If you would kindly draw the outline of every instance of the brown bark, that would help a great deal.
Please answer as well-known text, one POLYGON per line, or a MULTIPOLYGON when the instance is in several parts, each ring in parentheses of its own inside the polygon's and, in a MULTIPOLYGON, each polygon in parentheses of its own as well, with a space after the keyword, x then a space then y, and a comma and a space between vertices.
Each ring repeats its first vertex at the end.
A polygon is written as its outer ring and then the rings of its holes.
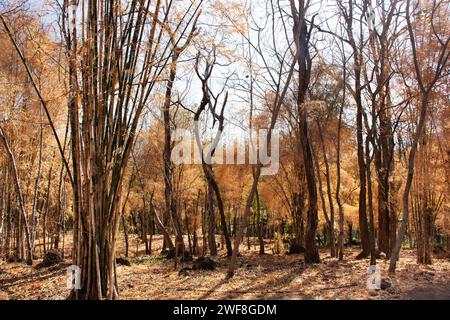
POLYGON ((158 226, 162 232, 165 240, 168 246, 169 250, 175 250, 175 247, 172 241, 169 233, 167 229, 163 224, 157 213, 156 209, 151 202, 150 206, 158 226))
POLYGON ((326 172, 326 179, 327 189, 328 201, 330 209, 330 226, 329 224, 330 232, 330 251, 331 257, 336 257, 335 236, 334 224, 335 218, 335 214, 331 186, 331 178, 330 167, 326 151, 325 142, 323 135, 322 128, 319 121, 318 124, 318 128, 322 149, 326 172))
MULTIPOLYGON (((42 168, 42 164, 43 142, 43 123, 42 106, 40 109, 40 121, 39 136, 38 167, 37 174, 35 182, 33 198, 32 202, 31 215, 31 240, 32 250, 31 255, 34 256, 34 251, 36 232, 37 225, 39 217, 40 216, 36 213, 36 209, 39 192, 39 186, 42 174, 41 172, 42 168)), ((44 246, 44 254, 45 252, 45 244, 44 246)), ((44 244, 45 242, 45 236, 44 238, 44 244)))
POLYGON ((265 254, 265 249, 263 235, 263 230, 264 226, 263 215, 261 211, 260 200, 258 190, 257 188, 256 193, 256 200, 257 208, 256 206, 257 211, 258 227, 258 234, 259 248, 259 252, 260 256, 265 254))
MULTIPOLYGON (((233 252, 227 274, 227 278, 233 277, 236 266, 237 258, 239 251, 239 246, 241 242, 245 228, 246 221, 247 221, 255 194, 261 172, 261 162, 256 167, 251 188, 248 196, 245 203, 245 208, 238 227, 236 232, 236 236, 234 242, 234 247, 233 252)), ((291 80, 293 74, 297 59, 297 53, 290 67, 288 75, 285 83, 283 88, 281 92, 277 92, 277 99, 275 100, 271 118, 271 122, 266 140, 268 144, 270 144, 272 131, 277 120, 280 109, 283 102, 291 80)))
MULTIPOLYGON (((450 36, 443 41, 438 39, 440 44, 438 61, 437 59, 434 71, 432 75, 431 81, 425 84, 419 61, 416 45, 416 41, 411 20, 410 11, 411 1, 407 0, 405 13, 409 38, 412 50, 415 76, 420 92, 420 110, 419 119, 414 134, 408 160, 408 166, 407 177, 402 198, 402 222, 397 237, 395 245, 392 250, 389 268, 389 273, 395 273, 397 262, 409 219, 409 196, 414 174, 414 163, 418 145, 420 139, 425 125, 430 97, 430 93, 434 86, 441 76, 444 69, 447 64, 450 54, 448 48, 450 41, 450 36)), ((433 6, 433 13, 433 15, 435 11, 433 6)))
POLYGON ((185 249, 183 238, 181 223, 175 200, 173 196, 173 184, 171 158, 172 147, 170 121, 171 121, 170 110, 172 90, 176 75, 177 62, 179 54, 178 52, 174 52, 171 63, 169 79, 166 87, 165 100, 163 108, 164 130, 164 147, 163 151, 164 175, 165 192, 166 214, 171 216, 174 227, 176 243, 175 244, 177 253, 182 255, 185 249))
POLYGON ((316 155, 315 157, 314 155, 314 161, 316 172, 318 183, 319 195, 320 195, 322 210, 325 218, 326 224, 326 228, 325 226, 326 231, 328 234, 329 239, 333 239, 331 237, 331 223, 330 219, 326 205, 326 202, 323 190, 322 177, 321 178, 320 165, 316 155))
POLYGON ((339 215, 339 223, 338 246, 338 256, 339 260, 343 260, 344 254, 344 212, 343 207, 340 196, 341 166, 341 140, 342 120, 343 112, 346 99, 346 69, 345 58, 344 56, 343 73, 343 87, 342 100, 339 113, 337 133, 336 158, 336 187, 335 196, 338 207, 339 215))
POLYGON ((366 158, 367 178, 367 182, 369 218, 369 226, 370 248, 370 265, 376 265, 375 248, 375 227, 374 216, 373 199, 372 186, 371 169, 371 165, 373 157, 371 157, 370 152, 370 142, 373 137, 372 136, 373 132, 370 130, 368 128, 367 118, 365 114, 364 115, 367 131, 369 132, 366 138, 365 143, 366 150, 365 152, 366 158))
POLYGON ((171 215, 174 228, 176 241, 175 245, 177 254, 184 255, 185 249, 182 230, 182 223, 173 194, 173 171, 171 163, 172 140, 171 139, 171 121, 170 108, 172 104, 172 91, 176 76, 178 60, 183 51, 188 47, 196 31, 196 25, 199 15, 196 15, 190 32, 187 37, 187 39, 183 45, 180 45, 177 39, 175 39, 172 31, 169 31, 170 40, 173 47, 172 51, 169 76, 167 83, 163 108, 164 132, 164 146, 163 153, 164 175, 165 191, 166 215, 171 215))
POLYGON ((217 254, 217 248, 215 236, 216 236, 216 223, 213 198, 213 193, 209 185, 207 188, 206 210, 208 219, 208 244, 211 256, 216 256, 217 254))
POLYGON ((226 248, 228 257, 232 255, 232 247, 227 225, 222 197, 216 180, 214 176, 212 164, 212 159, 223 132, 224 126, 224 113, 228 97, 228 92, 225 94, 220 111, 216 114, 216 107, 219 101, 220 94, 214 96, 211 91, 209 85, 209 80, 212 74, 216 58, 215 47, 209 57, 213 62, 206 61, 205 71, 203 75, 200 74, 199 66, 200 60, 199 53, 196 58, 195 69, 197 75, 202 84, 202 98, 198 108, 194 114, 195 137, 196 147, 200 153, 202 164, 202 169, 208 185, 206 197, 206 209, 208 213, 209 221, 209 234, 208 238, 211 255, 217 255, 217 251, 215 241, 215 230, 216 224, 214 206, 214 195, 216 200, 221 222, 222 233, 225 239, 226 248), (205 153, 200 139, 199 124, 200 117, 207 107, 212 114, 214 123, 218 122, 218 128, 212 146, 205 153))
MULTIPOLYGON (((72 155, 74 171, 74 214, 75 218, 73 262, 81 267, 81 276, 82 290, 74 290, 72 297, 87 299, 114 299, 118 297, 115 260, 115 244, 120 215, 123 180, 143 110, 159 76, 169 61, 160 51, 158 32, 163 32, 159 18, 166 22, 171 10, 163 10, 159 0, 154 5, 150 5, 150 1, 131 1, 128 8, 131 19, 123 24, 120 2, 112 6, 110 2, 87 1, 83 10, 78 10, 78 1, 70 0, 69 26, 71 30, 66 29, 66 17, 64 20, 63 31, 66 39, 69 62, 70 86, 69 108, 71 117, 72 137, 72 155), (79 123, 80 102, 82 109, 82 127, 79 123), (78 33, 76 27, 80 20, 83 29, 78 33), (84 50, 77 51, 78 41, 84 50), (75 18, 78 11, 82 15, 79 19, 75 18), (76 80, 77 75, 81 76, 80 82, 76 80)), ((191 23, 200 7, 192 6, 193 15, 187 14, 186 19, 180 19, 176 24, 191 23)), ((69 1, 64 2, 64 18, 69 7, 69 1)), ((181 31, 178 36, 183 39, 185 31, 181 31)))
POLYGON ((421 107, 419 121, 416 128, 410 152, 408 159, 408 165, 407 178, 405 188, 403 192, 402 201, 403 208, 402 209, 402 222, 400 227, 395 245, 393 248, 390 260, 389 270, 390 274, 395 272, 396 266, 404 236, 406 232, 407 225, 409 217, 409 195, 412 183, 414 172, 414 162, 415 156, 417 149, 417 145, 423 130, 425 123, 427 111, 429 100, 428 93, 427 92, 422 96, 421 107))
MULTIPOLYGON (((27 256, 26 260, 27 264, 31 265, 33 257, 32 256, 32 249, 31 236, 27 217, 23 195, 19 179, 17 167, 15 158, 13 154, 8 141, 5 135, 1 126, 0 127, 0 139, 7 153, 10 164, 15 188, 19 204, 20 216, 23 222, 23 226, 25 231, 27 250, 27 256)), ((22 230, 19 223, 19 234, 22 230)), ((20 244, 23 241, 19 240, 20 244)))
MULTIPOLYGON (((42 230, 43 244, 44 254, 47 252, 46 241, 47 220, 48 214, 49 216, 50 204, 50 189, 52 178, 53 165, 53 161, 52 160, 52 164, 50 167, 48 175, 47 185, 46 198, 45 209, 43 217, 43 232, 42 230)), ((47 242, 51 245, 51 241, 47 242)))
POLYGON ((298 11, 295 5, 295 0, 290 0, 291 12, 294 20, 293 35, 297 53, 296 59, 299 69, 298 73, 297 104, 299 119, 299 137, 302 148, 304 165, 306 177, 308 193, 308 200, 307 223, 305 242, 305 263, 316 263, 320 262, 320 257, 315 243, 316 231, 318 223, 318 199, 316 185, 316 175, 315 175, 311 141, 309 134, 308 121, 308 111, 304 104, 306 100, 306 94, 309 85, 311 69, 311 58, 309 52, 309 39, 311 30, 307 29, 305 13, 307 9, 307 4, 302 0, 299 1, 299 6, 298 11))
MULTIPOLYGON (((362 71, 362 48, 364 44, 362 41, 357 45, 355 38, 353 34, 354 30, 354 4, 353 0, 348 0, 348 8, 344 9, 343 4, 339 3, 340 11, 345 19, 345 27, 347 35, 347 41, 352 49, 353 59, 354 89, 352 93, 357 107, 356 114, 357 149, 357 153, 359 176, 360 189, 359 196, 359 205, 358 216, 361 239, 362 251, 358 256, 358 258, 363 258, 368 256, 370 252, 370 239, 367 218, 367 204, 366 195, 367 191, 366 186, 366 168, 364 152, 363 127, 363 112, 361 75, 362 71)), ((367 2, 364 2, 364 12, 367 8, 367 2)))

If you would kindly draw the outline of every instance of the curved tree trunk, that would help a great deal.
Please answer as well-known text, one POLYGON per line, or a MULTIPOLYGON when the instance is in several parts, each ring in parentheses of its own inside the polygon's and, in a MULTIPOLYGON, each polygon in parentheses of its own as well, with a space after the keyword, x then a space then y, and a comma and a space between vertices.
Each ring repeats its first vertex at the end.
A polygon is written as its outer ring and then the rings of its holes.
POLYGON ((27 264, 31 265, 33 257, 32 256, 32 244, 30 236, 31 236, 28 222, 27 215, 25 209, 24 199, 22 191, 20 184, 19 179, 16 162, 8 141, 1 126, 0 127, 0 138, 6 150, 11 167, 13 178, 14 184, 19 202, 19 207, 20 215, 23 221, 26 239, 27 251, 27 255, 26 260, 27 264))

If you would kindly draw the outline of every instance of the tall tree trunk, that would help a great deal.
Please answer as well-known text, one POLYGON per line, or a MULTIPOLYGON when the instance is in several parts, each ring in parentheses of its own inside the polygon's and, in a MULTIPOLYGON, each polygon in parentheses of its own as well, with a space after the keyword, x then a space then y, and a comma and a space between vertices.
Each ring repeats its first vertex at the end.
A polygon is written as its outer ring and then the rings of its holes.
POLYGON ((375 224, 374 220, 373 197, 372 189, 371 170, 371 165, 372 159, 370 155, 370 141, 372 133, 368 133, 370 134, 366 138, 365 144, 366 146, 366 157, 367 179, 368 196, 369 216, 369 225, 370 247, 370 265, 376 265, 375 248, 376 244, 375 243, 375 224))
MULTIPOLYGON (((171 161, 172 142, 171 135, 171 121, 170 108, 172 104, 172 93, 173 87, 176 77, 178 60, 183 51, 188 47, 196 31, 196 26, 199 14, 195 14, 195 18, 193 18, 192 28, 183 45, 179 44, 179 39, 174 39, 174 33, 170 32, 170 27, 168 27, 169 31, 170 41, 173 46, 172 50, 169 77, 167 82, 163 108, 164 132, 164 144, 163 157, 165 192, 166 214, 170 213, 174 227, 176 241, 175 245, 176 253, 184 256, 185 248, 182 230, 182 223, 173 194, 173 171, 171 161)), ((159 0, 157 6, 159 8, 159 0)), ((195 9, 198 10, 199 6, 195 9)))
POLYGON ((12 229, 12 223, 11 200, 11 191, 13 188, 13 183, 11 177, 11 166, 9 163, 5 166, 4 183, 4 214, 5 212, 4 219, 4 237, 3 248, 4 256, 6 261, 9 261, 10 257, 10 248, 12 229))
POLYGON ((164 147, 163 151, 164 177, 165 191, 166 215, 171 215, 174 228, 176 241, 175 246, 178 254, 184 254, 185 248, 182 233, 181 222, 173 194, 173 171, 171 161, 171 153, 172 149, 171 144, 171 129, 170 124, 171 118, 170 111, 172 92, 173 84, 175 80, 178 56, 178 53, 173 53, 169 78, 166 88, 165 99, 163 108, 164 130, 164 147))
MULTIPOLYGON (((207 214, 205 209, 202 209, 202 255, 204 256, 206 255, 208 246, 207 245, 207 238, 208 240, 207 233, 207 225, 206 227, 207 221, 207 214)), ((206 204, 206 200, 205 203, 206 204)), ((205 206, 206 209, 206 205, 205 206)))
MULTIPOLYGON (((134 176, 131 176, 129 180, 127 193, 125 198, 123 202, 122 208, 120 214, 123 231, 125 246, 125 257, 128 257, 129 251, 129 241, 128 232, 125 215, 126 206, 128 201, 131 190, 131 187, 134 180, 134 176)), ((150 215, 152 214, 150 211, 150 215)))
MULTIPOLYGON (((20 184, 19 179, 16 162, 14 155, 11 149, 8 141, 1 126, 0 127, 0 139, 2 142, 7 153, 11 167, 12 174, 17 196, 19 203, 20 216, 22 220, 26 238, 27 252, 27 256, 26 260, 27 264, 31 265, 33 257, 32 256, 32 249, 31 236, 27 216, 25 209, 24 199, 22 191, 20 184)), ((19 234, 22 232, 22 228, 19 228, 19 234)))
MULTIPOLYGON (((353 60, 354 86, 353 96, 357 108, 356 113, 357 150, 360 189, 359 194, 359 204, 358 213, 359 227, 361 239, 362 251, 356 258, 364 258, 368 256, 370 252, 370 239, 367 219, 366 182, 366 167, 364 153, 363 124, 363 114, 364 110, 362 100, 362 87, 361 83, 362 63, 362 52, 363 44, 361 43, 357 45, 353 34, 354 30, 353 21, 354 8, 355 4, 352 0, 348 0, 348 9, 340 9, 343 10, 348 10, 348 12, 344 14, 346 26, 345 27, 348 38, 348 42, 352 48, 353 60)), ((364 8, 367 8, 367 2, 363 3, 364 8)))
POLYGON ((299 133, 300 143, 302 147, 304 164, 308 191, 308 199, 307 224, 305 240, 305 263, 316 263, 320 262, 320 258, 318 250, 315 244, 315 239, 318 222, 318 200, 311 141, 309 135, 308 120, 308 112, 305 104, 307 91, 309 85, 311 69, 311 58, 309 52, 309 33, 307 29, 306 20, 305 16, 308 4, 301 0, 299 2, 299 7, 297 11, 295 0, 291 0, 291 11, 294 21, 293 34, 297 52, 297 61, 299 70, 298 75, 297 102, 297 106, 299 118, 299 133))
MULTIPOLYGON (((47 218, 49 214, 50 206, 50 190, 52 178, 53 164, 53 160, 49 170, 47 184, 46 197, 45 208, 43 218, 43 231, 42 235, 43 239, 43 243, 44 255, 47 251, 46 244, 45 236, 46 238, 47 222, 47 218)), ((51 242, 48 243, 51 245, 51 242)))
POLYGON ((198 241, 198 237, 197 233, 198 229, 198 221, 199 209, 198 209, 200 198, 200 190, 198 190, 197 196, 193 206, 194 207, 194 211, 193 234, 193 250, 192 254, 194 255, 198 255, 199 254, 198 241))
POLYGON ((216 256, 217 254, 217 249, 215 237, 216 233, 216 223, 214 207, 213 195, 213 191, 211 189, 209 185, 207 188, 207 193, 206 208, 208 219, 208 243, 211 257, 212 256, 216 256))
POLYGON ((327 208, 326 206, 326 202, 323 190, 322 177, 321 178, 320 165, 316 155, 315 157, 314 155, 314 160, 316 171, 319 188, 319 193, 321 201, 322 209, 325 218, 326 224, 325 229, 328 234, 329 238, 332 239, 331 236, 331 223, 327 208))
POLYGON ((63 178, 64 172, 64 166, 62 166, 61 169, 59 176, 58 192, 57 199, 58 203, 57 210, 57 220, 55 236, 54 241, 54 248, 59 250, 59 246, 60 240, 63 221, 63 217, 65 213, 63 207, 63 190, 64 182, 63 178))
POLYGON ((419 120, 414 135, 411 148, 408 159, 408 166, 407 177, 402 199, 402 221, 398 233, 395 245, 392 250, 392 253, 390 259, 389 270, 390 274, 395 272, 398 259, 404 236, 405 235, 409 217, 409 196, 414 174, 414 161, 417 150, 418 142, 422 134, 426 119, 428 105, 429 103, 429 95, 427 90, 422 96, 419 120))
POLYGON ((169 250, 175 251, 175 247, 172 241, 169 233, 167 229, 162 222, 157 213, 156 208, 152 205, 154 204, 150 203, 151 209, 151 210, 158 225, 163 234, 165 240, 168 246, 169 250))
MULTIPOLYGON (((39 192, 39 186, 42 174, 41 172, 42 166, 43 142, 43 121, 42 106, 40 109, 40 123, 39 136, 38 167, 37 174, 35 182, 31 213, 31 248, 32 250, 31 255, 34 256, 34 251, 36 232, 39 216, 36 212, 36 209, 39 192)), ((45 244, 45 237, 44 242, 45 244)), ((45 247, 44 252, 45 254, 45 247)))
POLYGON ((336 186, 335 195, 336 201, 338 205, 339 215, 339 224, 338 247, 338 257, 342 262, 344 255, 344 212, 343 207, 340 196, 341 172, 341 151, 340 153, 341 142, 342 119, 346 96, 346 89, 345 85, 346 81, 346 70, 345 59, 344 57, 343 74, 343 83, 344 81, 342 99, 339 114, 337 134, 336 157, 336 186))
MULTIPOLYGON (((244 233, 246 221, 247 221, 256 191, 256 190, 261 173, 261 168, 262 166, 260 162, 257 166, 253 177, 253 181, 250 190, 250 192, 246 200, 245 205, 244 212, 240 220, 239 226, 237 229, 236 236, 234 242, 234 247, 233 252, 227 274, 227 278, 230 278, 234 276, 234 272, 236 267, 237 257, 239 253, 239 247, 244 233)), ((266 140, 267 144, 270 144, 272 135, 272 131, 274 128, 278 117, 279 111, 283 102, 291 80, 294 70, 298 56, 297 52, 290 67, 288 75, 282 91, 279 96, 275 103, 274 108, 272 112, 271 123, 268 132, 266 140)))
POLYGON ((191 238, 190 225, 189 227, 190 222, 188 216, 186 205, 185 203, 185 225, 187 234, 189 250, 190 255, 194 254, 193 253, 193 248, 191 242, 191 238))
POLYGON ((129 253, 129 240, 127 226, 125 216, 123 210, 121 214, 121 219, 123 230, 124 239, 125 247, 125 257, 128 257, 129 253))
MULTIPOLYGON (((362 119, 363 117, 363 108, 361 98, 359 94, 356 98, 357 102, 357 153, 359 173, 360 190, 359 195, 359 208, 358 212, 359 224, 359 228, 362 248, 362 252, 358 256, 358 258, 363 258, 367 257, 370 253, 370 237, 367 219, 367 209, 366 192, 367 194, 366 184, 367 180, 366 175, 366 165, 364 157, 363 123, 362 119)), ((359 67, 359 61, 358 64, 359 67)))
POLYGON ((148 227, 147 220, 146 207, 144 202, 144 207, 140 214, 141 220, 141 239, 145 246, 145 254, 148 255, 149 253, 148 233, 148 227))
MULTIPOLYGON (((396 269, 396 265, 402 244, 404 235, 405 235, 409 217, 409 195, 411 187, 413 181, 415 156, 417 151, 418 144, 425 126, 430 96, 432 89, 441 76, 447 65, 450 55, 449 47, 450 41, 450 37, 446 37, 445 43, 438 38, 440 44, 439 51, 438 60, 434 62, 435 67, 432 74, 426 74, 429 81, 426 85, 424 79, 424 72, 422 70, 418 56, 416 39, 414 33, 413 26, 411 22, 411 16, 417 16, 410 13, 411 0, 407 0, 405 14, 408 33, 412 51, 413 57, 415 75, 421 98, 420 103, 420 109, 419 120, 415 130, 411 147, 408 159, 408 166, 407 177, 402 199, 402 222, 397 237, 395 245, 392 250, 392 254, 390 259, 389 272, 394 273, 396 269)), ((436 8, 433 2, 433 15, 436 8)))
POLYGON ((260 256, 265 254, 265 249, 263 236, 263 232, 264 224, 263 215, 261 211, 260 201, 258 189, 256 191, 257 217, 258 219, 258 234, 259 248, 259 252, 260 256))
POLYGON ((336 257, 335 236, 334 226, 335 216, 333 200, 331 186, 331 176, 329 163, 326 151, 325 143, 321 126, 319 121, 317 123, 319 131, 319 135, 321 142, 322 150, 326 171, 326 175, 327 191, 328 199, 330 210, 330 227, 329 225, 330 231, 330 251, 331 257, 336 257))

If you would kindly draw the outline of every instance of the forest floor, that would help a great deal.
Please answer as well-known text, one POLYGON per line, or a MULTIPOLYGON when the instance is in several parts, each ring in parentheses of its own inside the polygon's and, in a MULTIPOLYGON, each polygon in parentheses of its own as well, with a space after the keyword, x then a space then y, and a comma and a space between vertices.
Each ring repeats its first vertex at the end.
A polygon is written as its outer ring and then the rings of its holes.
MULTIPOLYGON (((175 270, 173 260, 167 260, 159 255, 162 243, 162 237, 156 235, 153 240, 153 255, 145 255, 141 252, 143 245, 133 248, 133 241, 130 242, 130 258, 131 266, 118 266, 117 275, 121 299, 289 299, 377 299, 385 300, 408 299, 450 299, 450 259, 435 259, 432 266, 418 265, 414 250, 402 250, 396 276, 390 277, 387 272, 388 261, 378 260, 382 278, 392 285, 387 290, 371 291, 366 288, 368 259, 358 260, 354 259, 358 252, 357 248, 348 248, 343 262, 330 257, 328 249, 320 249, 322 263, 306 266, 303 261, 303 254, 295 255, 272 255, 272 244, 267 241, 266 250, 268 254, 260 256, 256 244, 256 238, 249 251, 246 244, 242 246, 235 275, 231 280, 225 281, 228 259, 219 249, 219 256, 213 259, 219 263, 216 271, 193 271, 186 274, 178 274, 181 267, 189 267, 193 263, 184 263, 175 270)), ((69 258, 67 262, 51 267, 38 269, 34 266, 28 266, 23 263, 7 263, 0 260, 0 299, 65 299, 69 293, 66 287, 66 267, 71 264, 69 258)), ((119 246, 118 257, 123 248, 119 246)))

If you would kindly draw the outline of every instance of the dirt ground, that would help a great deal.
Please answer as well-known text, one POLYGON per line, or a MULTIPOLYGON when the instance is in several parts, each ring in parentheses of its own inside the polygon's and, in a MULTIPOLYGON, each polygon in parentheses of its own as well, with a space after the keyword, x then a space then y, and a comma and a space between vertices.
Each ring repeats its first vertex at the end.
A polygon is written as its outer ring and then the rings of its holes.
MULTIPOLYGON (((238 268, 232 280, 225 280, 228 262, 223 251, 219 251, 219 256, 213 259, 219 263, 216 271, 197 271, 179 276, 179 270, 183 267, 189 267, 191 263, 180 264, 175 271, 173 261, 163 259, 160 255, 162 240, 161 236, 155 236, 153 244, 153 255, 149 256, 142 253, 142 244, 136 247, 134 239, 130 243, 130 258, 131 266, 118 266, 118 279, 121 299, 258 299, 377 299, 386 300, 409 299, 450 299, 450 261, 446 259, 435 259, 432 266, 417 265, 414 250, 402 250, 401 257, 395 277, 389 277, 387 272, 388 261, 378 260, 382 278, 392 285, 387 290, 369 291, 366 287, 368 260, 354 260, 359 250, 348 248, 343 262, 330 257, 327 249, 320 249, 322 264, 305 266, 302 255, 272 255, 272 244, 268 242, 266 246, 267 255, 259 256, 256 240, 248 251, 246 242, 241 249, 242 254, 238 259, 238 268)), ((69 258, 66 262, 52 267, 39 269, 34 266, 28 266, 23 263, 7 263, 0 260, 0 299, 65 299, 69 293, 66 287, 66 267, 71 264, 69 258)), ((122 247, 118 247, 118 256, 122 251, 122 247)))

